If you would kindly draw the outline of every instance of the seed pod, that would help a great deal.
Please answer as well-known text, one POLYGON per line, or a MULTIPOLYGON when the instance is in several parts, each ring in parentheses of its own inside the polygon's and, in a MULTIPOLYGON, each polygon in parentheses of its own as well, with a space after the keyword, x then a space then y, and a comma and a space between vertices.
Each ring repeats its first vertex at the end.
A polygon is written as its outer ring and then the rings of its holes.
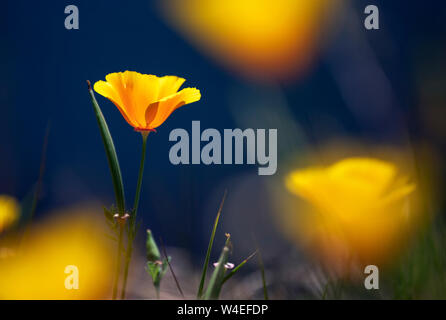
POLYGON ((161 257, 160 252, 156 243, 153 237, 151 230, 147 230, 146 250, 146 257, 148 262, 153 262, 162 260, 161 259, 161 257))

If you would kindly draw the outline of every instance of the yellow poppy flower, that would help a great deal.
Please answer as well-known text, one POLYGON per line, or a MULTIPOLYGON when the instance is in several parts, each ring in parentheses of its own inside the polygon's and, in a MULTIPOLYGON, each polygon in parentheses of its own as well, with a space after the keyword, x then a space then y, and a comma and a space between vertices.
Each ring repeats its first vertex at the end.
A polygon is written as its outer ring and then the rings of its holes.
POLYGON ((399 175, 397 167, 391 163, 371 158, 347 158, 325 168, 309 168, 295 171, 289 174, 286 179, 286 186, 293 193, 297 195, 309 205, 307 210, 299 215, 298 219, 293 221, 299 232, 298 238, 311 248, 315 254, 331 265, 356 262, 378 265, 394 254, 408 234, 415 219, 415 215, 410 206, 410 197, 415 189, 415 185, 399 175))
POLYGON ((104 226, 101 219, 96 219, 97 213, 101 208, 96 206, 80 206, 71 209, 55 212, 52 219, 32 226, 27 234, 26 241, 18 234, 7 239, 1 239, 0 248, 4 247, 4 244, 20 242, 20 250, 16 250, 7 256, 0 260, 0 299, 103 299, 108 298, 111 290, 110 286, 112 277, 113 263, 113 248, 104 235, 109 232, 104 226))
POLYGON ((0 195, 0 233, 7 228, 14 224, 17 220, 19 216, 19 205, 15 198, 5 195, 0 195))
POLYGON ((324 0, 242 0, 170 0, 160 1, 162 12, 170 24, 194 43, 223 62, 234 70, 252 76, 256 79, 260 76, 279 78, 284 78, 305 72, 314 59, 322 38, 323 32, 343 5, 342 1, 324 0))
POLYGON ((185 79, 175 76, 168 76, 158 77, 154 75, 149 75, 131 71, 113 73, 106 75, 106 81, 99 81, 94 84, 94 90, 110 100, 114 103, 128 123, 135 128, 136 131, 153 131, 163 123, 170 115, 175 110, 183 105, 199 101, 201 97, 200 91, 195 88, 186 88, 178 91, 185 79))

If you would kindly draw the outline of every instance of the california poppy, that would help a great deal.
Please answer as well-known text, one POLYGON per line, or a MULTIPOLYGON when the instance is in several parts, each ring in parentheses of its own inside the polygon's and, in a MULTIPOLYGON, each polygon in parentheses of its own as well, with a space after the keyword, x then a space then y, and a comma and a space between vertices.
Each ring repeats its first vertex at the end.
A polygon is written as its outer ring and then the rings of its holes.
POLYGON ((302 75, 311 65, 316 56, 322 41, 326 38, 325 31, 330 29, 330 25, 335 22, 342 7, 342 1, 322 0, 242 0, 191 0, 187 1, 179 0, 161 1, 162 11, 170 24, 200 48, 214 56, 235 71, 256 78, 277 78, 282 79, 302 75))
POLYGON ((393 163, 371 158, 347 158, 327 167, 312 167, 293 171, 286 177, 286 185, 288 189, 306 202, 307 206, 288 222, 298 228, 296 235, 301 242, 310 247, 311 251, 330 265, 344 265, 352 260, 366 264, 379 264, 393 256, 409 234, 416 221, 416 214, 409 205, 415 189, 415 184, 408 181, 406 177, 400 174, 398 169, 393 163))
POLYGON ((195 88, 186 88, 178 91, 185 79, 175 76, 168 76, 158 77, 154 75, 143 74, 132 71, 126 71, 106 75, 106 81, 99 81, 95 83, 94 90, 110 100, 114 103, 128 123, 135 128, 136 131, 153 131, 163 123, 170 115, 175 110, 183 105, 199 101, 201 97, 200 91, 195 88))
POLYGON ((52 219, 32 225, 27 231, 26 241, 22 241, 21 233, 13 234, 2 243, 15 243, 20 240, 20 250, 11 250, 10 256, 0 260, 0 299, 105 299, 109 297, 110 287, 110 280, 113 268, 113 256, 111 244, 104 236, 108 231, 102 223, 94 217, 100 207, 85 205, 81 205, 51 213, 52 219))

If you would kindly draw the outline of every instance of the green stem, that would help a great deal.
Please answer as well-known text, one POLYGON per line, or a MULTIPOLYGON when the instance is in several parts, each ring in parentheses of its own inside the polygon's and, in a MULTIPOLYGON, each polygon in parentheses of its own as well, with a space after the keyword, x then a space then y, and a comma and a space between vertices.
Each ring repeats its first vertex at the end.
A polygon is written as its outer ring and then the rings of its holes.
POLYGON ((126 292, 126 288, 128 276, 129 268, 132 254, 133 248, 133 240, 129 238, 127 246, 125 263, 124 270, 124 276, 122 290, 121 294, 121 298, 122 300, 125 299, 126 292))
POLYGON ((130 220, 128 232, 129 232, 128 239, 126 254, 125 264, 124 271, 124 277, 121 295, 121 299, 125 299, 128 274, 133 248, 133 241, 136 235, 136 219, 139 203, 141 189, 144 169, 145 160, 146 152, 147 138, 149 132, 143 132, 142 135, 143 142, 142 143, 142 152, 140 164, 137 184, 134 203, 133 210, 130 220))
POLYGON ((135 225, 136 218, 139 202, 142 183, 143 174, 145 161, 148 132, 143 132, 142 135, 143 142, 142 143, 142 152, 139 171, 137 185, 135 196, 134 205, 133 207, 134 211, 132 218, 133 225, 135 225))
POLYGON ((123 226, 119 220, 118 222, 120 225, 119 237, 118 242, 117 260, 116 265, 116 270, 113 288, 113 292, 112 299, 114 300, 117 298, 118 286, 120 272, 121 266, 121 255, 123 244, 122 237, 123 239, 123 226))

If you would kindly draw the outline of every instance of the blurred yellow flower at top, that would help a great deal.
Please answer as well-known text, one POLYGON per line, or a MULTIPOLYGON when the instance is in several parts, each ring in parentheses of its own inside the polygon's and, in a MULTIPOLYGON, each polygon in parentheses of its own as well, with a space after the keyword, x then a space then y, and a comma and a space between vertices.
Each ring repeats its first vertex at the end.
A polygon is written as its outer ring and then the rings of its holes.
POLYGON ((138 131, 152 131, 163 123, 170 115, 175 110, 183 105, 199 101, 201 97, 200 91, 195 88, 186 88, 178 91, 185 79, 175 76, 168 76, 158 77, 154 75, 143 74, 132 71, 126 71, 106 75, 106 81, 99 81, 94 84, 94 90, 110 100, 114 103, 128 123, 138 131))
POLYGON ((330 16, 335 16, 336 10, 342 6, 342 1, 325 0, 189 0, 161 0, 161 4, 164 12, 172 25, 185 34, 194 42, 225 62, 237 71, 255 75, 278 77, 288 76, 292 73, 301 71, 306 68, 314 57, 317 45, 320 39, 320 32, 330 16))
POLYGON ((20 208, 18 203, 16 199, 12 197, 5 195, 0 195, 0 233, 12 225, 18 220, 20 208))
POLYGON ((286 177, 286 185, 289 190, 304 200, 309 205, 307 210, 299 215, 299 219, 293 222, 297 225, 299 240, 310 247, 314 253, 328 263, 356 262, 379 265, 384 262, 398 250, 409 233, 415 220, 415 212, 411 210, 409 198, 415 189, 415 184, 408 182, 407 178, 399 175, 398 169, 394 164, 376 159, 366 158, 347 158, 325 168, 316 167, 293 171, 286 177))

